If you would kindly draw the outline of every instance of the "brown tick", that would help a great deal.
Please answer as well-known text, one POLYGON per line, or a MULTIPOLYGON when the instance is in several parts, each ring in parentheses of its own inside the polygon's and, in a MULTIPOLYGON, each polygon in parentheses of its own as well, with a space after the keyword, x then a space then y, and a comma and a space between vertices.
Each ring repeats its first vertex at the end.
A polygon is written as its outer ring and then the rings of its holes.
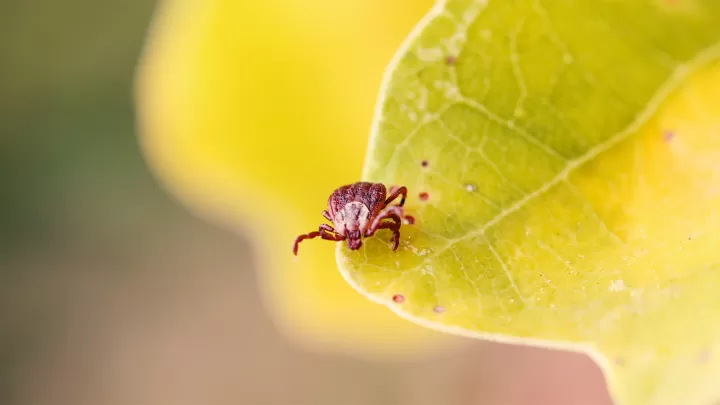
POLYGON ((347 241, 348 249, 357 250, 362 246, 361 237, 372 237, 378 229, 390 229, 393 233, 391 239, 393 252, 398 248, 400 234, 399 230, 403 218, 409 223, 413 223, 414 219, 410 216, 404 216, 402 207, 407 196, 407 187, 392 187, 387 197, 386 187, 381 183, 358 182, 353 184, 343 186, 335 190, 328 199, 328 210, 324 210, 322 214, 325 218, 333 223, 334 227, 326 224, 321 224, 317 231, 298 236, 295 240, 293 247, 293 253, 297 255, 298 245, 302 240, 315 238, 319 236, 323 239, 334 241, 347 241), (399 196, 403 196, 398 205, 388 205, 399 196), (393 222, 381 222, 386 219, 393 222))

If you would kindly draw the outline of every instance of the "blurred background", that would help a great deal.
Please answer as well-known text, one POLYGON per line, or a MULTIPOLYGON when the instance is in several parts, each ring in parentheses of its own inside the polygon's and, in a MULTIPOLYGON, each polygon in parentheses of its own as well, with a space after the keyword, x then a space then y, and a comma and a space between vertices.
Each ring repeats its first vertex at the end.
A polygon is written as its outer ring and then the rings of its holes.
MULTIPOLYGON (((474 341, 458 350, 387 362, 331 352, 307 351, 277 330, 263 304, 256 277, 257 261, 253 233, 230 231, 194 217, 165 192, 149 171, 138 144, 133 103, 133 79, 156 4, 148 0, 0 0, 0 323, 0 404, 104 405, 255 404, 603 404, 609 402, 600 371, 586 356, 474 341)), ((352 40, 362 47, 364 36, 358 32, 352 40)), ((379 85, 381 66, 377 67, 374 86, 379 85)), ((396 48, 401 38, 393 38, 390 48, 396 48)))

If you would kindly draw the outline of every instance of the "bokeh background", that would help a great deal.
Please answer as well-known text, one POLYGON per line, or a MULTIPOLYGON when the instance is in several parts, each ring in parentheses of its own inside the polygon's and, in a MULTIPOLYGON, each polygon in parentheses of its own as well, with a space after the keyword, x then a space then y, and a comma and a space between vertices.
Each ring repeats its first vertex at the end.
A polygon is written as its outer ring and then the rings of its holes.
MULTIPOLYGON (((391 360, 309 349, 293 341, 292 334, 280 333, 265 304, 258 283, 259 261, 253 227, 225 228, 196 217, 166 191, 144 159, 138 140, 133 91, 135 74, 156 5, 150 0, 0 0, 0 404, 104 405, 257 404, 603 404, 609 402, 600 370, 586 356, 490 343, 465 342, 457 348, 391 360)), ((409 31, 424 7, 416 7, 401 21, 383 17, 403 6, 394 0, 371 2, 378 24, 399 24, 399 32, 409 31)), ((341 35, 364 52, 372 53, 377 39, 360 29, 330 26, 328 36, 341 35)), ((355 124, 363 134, 369 128, 373 101, 368 98, 363 117, 355 124)), ((366 86, 379 87, 384 62, 372 66, 366 86)), ((315 60, 319 71, 333 53, 321 50, 315 60)), ((402 37, 387 38, 390 50, 396 48, 402 37)), ((265 7, 283 9, 283 1, 271 1, 265 7)), ((273 26, 283 21, 261 20, 257 24, 273 26)), ((389 61, 390 53, 377 58, 389 61)))

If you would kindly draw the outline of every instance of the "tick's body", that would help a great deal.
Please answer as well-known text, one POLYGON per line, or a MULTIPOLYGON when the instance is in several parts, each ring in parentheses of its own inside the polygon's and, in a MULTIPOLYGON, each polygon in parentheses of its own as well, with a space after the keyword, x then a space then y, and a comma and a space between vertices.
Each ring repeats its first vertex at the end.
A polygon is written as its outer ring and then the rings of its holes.
POLYGON ((318 231, 298 236, 295 241, 292 252, 297 256, 298 244, 305 239, 311 239, 319 236, 326 240, 339 241, 347 240, 348 247, 352 250, 358 250, 362 244, 361 238, 373 236, 377 229, 389 228, 393 233, 391 240, 393 244, 393 251, 397 249, 399 241, 399 230, 403 217, 410 221, 413 217, 404 217, 402 207, 408 192, 405 187, 391 188, 389 197, 385 185, 378 183, 358 182, 353 184, 340 187, 331 194, 328 200, 328 209, 323 212, 323 216, 333 223, 334 227, 326 224, 320 224, 318 231), (400 204, 391 206, 387 205, 401 195, 400 204), (381 222, 385 219, 393 220, 391 222, 381 222))

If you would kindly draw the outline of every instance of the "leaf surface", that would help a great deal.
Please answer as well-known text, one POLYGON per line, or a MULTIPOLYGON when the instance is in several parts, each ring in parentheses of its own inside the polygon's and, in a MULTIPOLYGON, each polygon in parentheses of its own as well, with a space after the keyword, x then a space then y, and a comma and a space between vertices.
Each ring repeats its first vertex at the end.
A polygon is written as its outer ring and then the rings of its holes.
POLYGON ((471 336, 584 350, 592 353, 605 370, 615 399, 621 404, 702 404, 720 397, 720 345, 720 140, 720 66, 713 61, 720 55, 720 1, 486 1, 451 0, 437 4, 411 34, 389 67, 379 100, 364 169, 364 180, 407 186, 411 192, 405 210, 416 218, 416 225, 403 225, 400 249, 390 252, 387 231, 380 231, 357 252, 338 247, 338 263, 345 280, 373 301, 384 303, 401 316, 435 329, 471 336))

